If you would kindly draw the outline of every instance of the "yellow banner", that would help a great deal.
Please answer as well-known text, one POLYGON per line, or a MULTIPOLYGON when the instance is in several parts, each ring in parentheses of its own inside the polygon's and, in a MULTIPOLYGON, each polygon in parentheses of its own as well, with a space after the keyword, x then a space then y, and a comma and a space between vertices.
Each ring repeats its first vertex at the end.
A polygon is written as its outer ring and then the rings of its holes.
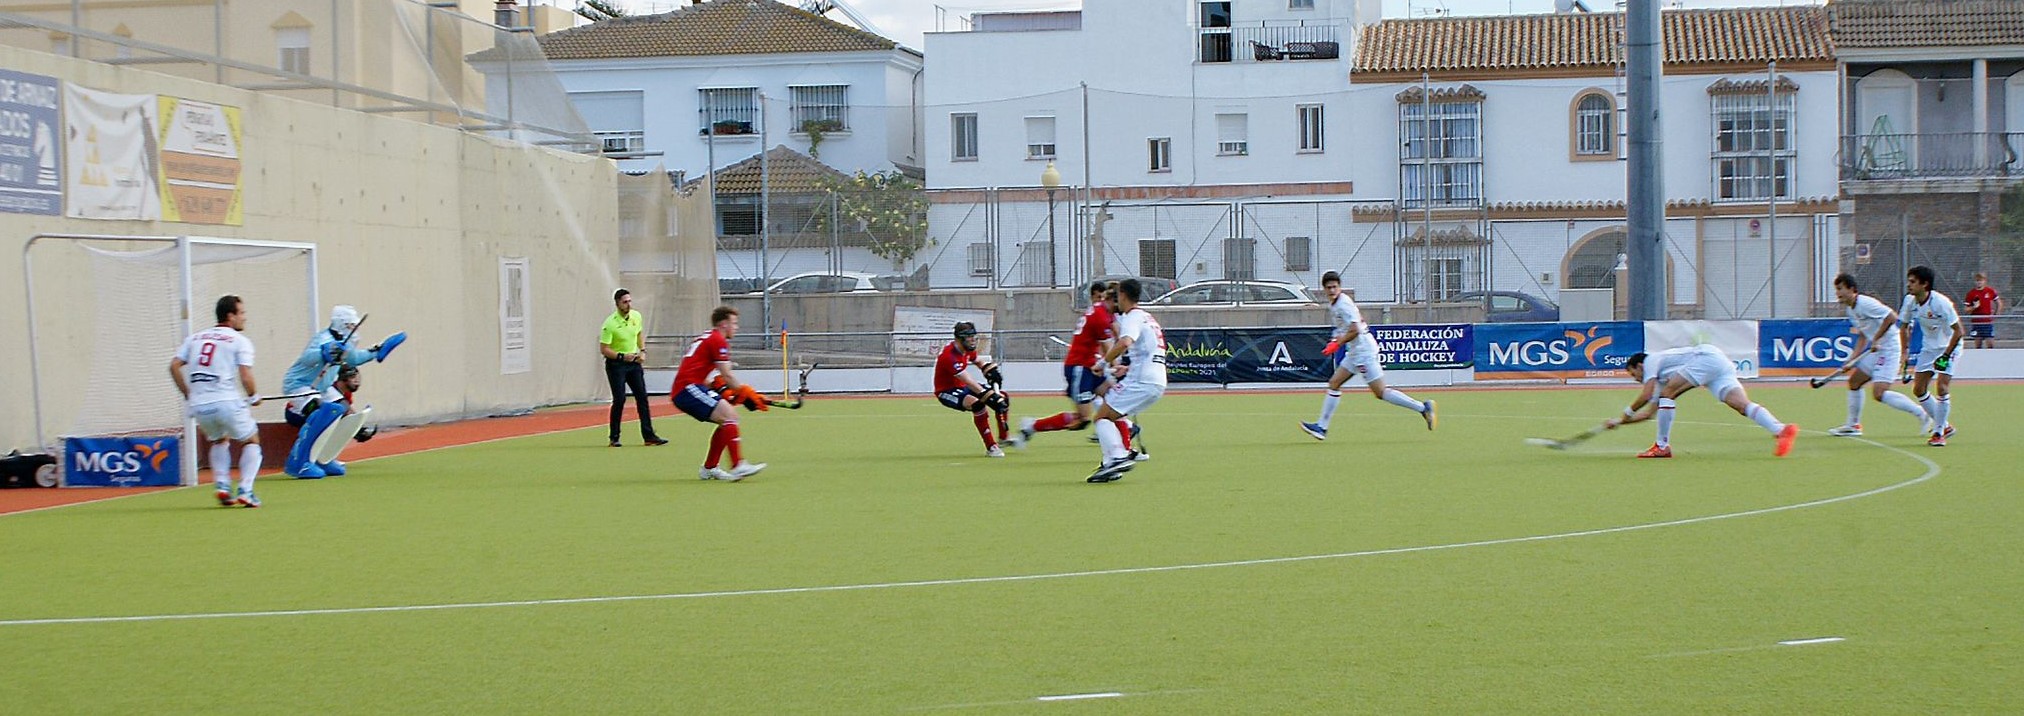
POLYGON ((243 225, 240 146, 241 123, 240 108, 161 95, 159 99, 159 147, 158 178, 161 188, 162 220, 194 224, 243 225))

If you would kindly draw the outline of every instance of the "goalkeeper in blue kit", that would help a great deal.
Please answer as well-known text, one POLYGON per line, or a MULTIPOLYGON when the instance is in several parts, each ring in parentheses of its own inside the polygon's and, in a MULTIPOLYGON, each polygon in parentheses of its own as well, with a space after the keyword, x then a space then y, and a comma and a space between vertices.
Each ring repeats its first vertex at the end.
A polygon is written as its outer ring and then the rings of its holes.
POLYGON ((319 462, 312 453, 318 438, 327 430, 349 428, 353 434, 339 439, 370 435, 361 431, 364 415, 350 409, 348 397, 332 387, 344 371, 369 362, 381 362, 407 338, 404 332, 394 334, 379 344, 365 348, 356 347, 353 339, 363 317, 353 306, 340 305, 333 308, 329 327, 315 335, 284 376, 283 389, 286 394, 313 393, 292 399, 285 408, 285 420, 301 429, 284 467, 285 473, 298 478, 311 479, 345 474, 345 467, 333 456, 319 462))

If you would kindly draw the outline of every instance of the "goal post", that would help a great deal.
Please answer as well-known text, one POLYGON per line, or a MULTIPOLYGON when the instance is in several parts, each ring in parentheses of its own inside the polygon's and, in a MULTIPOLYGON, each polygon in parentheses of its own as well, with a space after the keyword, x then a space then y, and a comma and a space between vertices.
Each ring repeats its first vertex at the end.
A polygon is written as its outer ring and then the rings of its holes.
MULTIPOLYGON (((280 378, 310 336, 321 328, 315 244, 198 236, 52 234, 33 235, 24 246, 22 258, 36 443, 59 459, 65 485, 197 484, 197 432, 166 369, 186 336, 214 323, 215 299, 226 294, 241 296, 248 316, 246 334, 255 349, 254 377, 262 395, 279 393, 280 378)), ((280 420, 279 401, 254 408, 259 423, 280 420)))

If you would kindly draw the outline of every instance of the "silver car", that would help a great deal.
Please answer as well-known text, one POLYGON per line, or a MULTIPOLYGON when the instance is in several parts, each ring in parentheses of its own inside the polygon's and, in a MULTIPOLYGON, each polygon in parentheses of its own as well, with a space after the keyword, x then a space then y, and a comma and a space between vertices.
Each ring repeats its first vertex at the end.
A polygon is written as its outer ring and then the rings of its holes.
POLYGON ((1317 305, 1303 286, 1286 282, 1247 280, 1212 280, 1185 285, 1148 302, 1152 306, 1273 306, 1304 307, 1317 305))

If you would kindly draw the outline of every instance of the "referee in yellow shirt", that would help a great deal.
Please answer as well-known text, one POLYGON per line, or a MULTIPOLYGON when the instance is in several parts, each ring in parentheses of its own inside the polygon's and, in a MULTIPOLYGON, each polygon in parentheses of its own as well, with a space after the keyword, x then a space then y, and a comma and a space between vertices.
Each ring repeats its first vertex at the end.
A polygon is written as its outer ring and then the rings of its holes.
POLYGON ((621 447, 620 430, 627 388, 634 396, 643 442, 649 446, 665 445, 668 441, 657 436, 652 426, 648 397, 644 381, 643 352, 641 348, 642 313, 632 310, 632 299, 628 290, 621 288, 614 293, 615 311, 603 323, 600 340, 600 351, 605 360, 604 367, 613 397, 610 413, 609 446, 621 447))

